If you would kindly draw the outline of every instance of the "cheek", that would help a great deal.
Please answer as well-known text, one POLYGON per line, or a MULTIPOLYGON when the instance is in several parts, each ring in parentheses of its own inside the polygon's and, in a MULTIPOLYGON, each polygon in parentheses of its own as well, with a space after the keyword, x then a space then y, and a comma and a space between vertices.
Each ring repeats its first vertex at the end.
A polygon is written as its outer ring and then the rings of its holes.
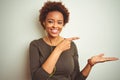
POLYGON ((59 29, 60 33, 61 32, 63 28, 64 27, 60 28, 59 29))
POLYGON ((47 24, 45 24, 45 29, 47 29, 51 28, 51 25, 47 24))
POLYGON ((46 27, 45 29, 48 33, 50 31, 49 27, 46 27))

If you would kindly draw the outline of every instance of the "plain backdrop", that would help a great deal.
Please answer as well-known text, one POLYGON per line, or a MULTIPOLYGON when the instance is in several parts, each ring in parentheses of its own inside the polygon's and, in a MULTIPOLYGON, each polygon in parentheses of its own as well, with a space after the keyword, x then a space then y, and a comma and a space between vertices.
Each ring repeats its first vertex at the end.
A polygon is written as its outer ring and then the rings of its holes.
MULTIPOLYGON (((76 44, 78 49, 79 55, 79 61, 81 70, 83 69, 86 64, 88 58, 89 58, 94 55, 96 55, 100 53, 104 53, 106 57, 107 56, 112 56, 120 58, 120 0, 59 0, 57 1, 62 1, 69 10, 70 12, 70 20, 68 24, 66 24, 61 35, 61 36, 66 37, 71 37, 76 36, 80 37, 80 39, 75 41, 76 44)), ((39 11, 42 6, 47 0, 0 0, 0 80, 30 80, 29 59, 29 46, 30 42, 36 39, 38 39, 44 36, 44 31, 40 24, 38 20, 39 15, 39 11)), ((117 60, 119 61, 105 63, 101 63, 94 66, 90 74, 87 79, 88 80, 120 80, 120 60, 117 60)))

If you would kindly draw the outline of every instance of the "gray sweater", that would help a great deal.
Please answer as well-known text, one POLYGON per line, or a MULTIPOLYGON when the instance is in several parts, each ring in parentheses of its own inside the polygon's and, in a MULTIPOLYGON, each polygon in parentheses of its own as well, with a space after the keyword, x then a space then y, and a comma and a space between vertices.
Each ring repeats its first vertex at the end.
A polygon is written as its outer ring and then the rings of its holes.
POLYGON ((55 72, 51 77, 51 74, 49 74, 41 67, 42 65, 46 60, 51 53, 54 49, 57 46, 51 46, 46 43, 41 37, 40 39, 32 41, 30 44, 29 52, 30 58, 30 67, 32 80, 84 80, 87 78, 85 77, 84 77, 80 71, 79 67, 78 58, 78 54, 76 46, 74 42, 71 42, 71 47, 70 49, 63 52, 60 56, 56 64, 56 67, 55 72))

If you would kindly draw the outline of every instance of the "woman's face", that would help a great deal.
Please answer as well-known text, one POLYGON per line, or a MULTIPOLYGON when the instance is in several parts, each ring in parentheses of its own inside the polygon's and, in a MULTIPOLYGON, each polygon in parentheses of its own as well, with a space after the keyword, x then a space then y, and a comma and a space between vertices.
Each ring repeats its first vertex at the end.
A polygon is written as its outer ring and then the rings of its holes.
POLYGON ((59 35, 62 30, 64 24, 64 20, 63 15, 61 12, 57 11, 52 11, 51 13, 50 11, 46 17, 45 22, 43 23, 45 27, 45 29, 49 37, 55 37, 59 36, 59 35))

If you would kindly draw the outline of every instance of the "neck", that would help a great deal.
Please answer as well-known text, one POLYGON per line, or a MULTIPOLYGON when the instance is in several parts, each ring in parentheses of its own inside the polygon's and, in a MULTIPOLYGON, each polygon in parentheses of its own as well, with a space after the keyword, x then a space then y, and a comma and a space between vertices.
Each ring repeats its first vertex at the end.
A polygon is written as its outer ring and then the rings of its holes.
POLYGON ((54 37, 47 36, 47 40, 48 42, 51 46, 55 46, 59 43, 60 39, 60 36, 54 37))

